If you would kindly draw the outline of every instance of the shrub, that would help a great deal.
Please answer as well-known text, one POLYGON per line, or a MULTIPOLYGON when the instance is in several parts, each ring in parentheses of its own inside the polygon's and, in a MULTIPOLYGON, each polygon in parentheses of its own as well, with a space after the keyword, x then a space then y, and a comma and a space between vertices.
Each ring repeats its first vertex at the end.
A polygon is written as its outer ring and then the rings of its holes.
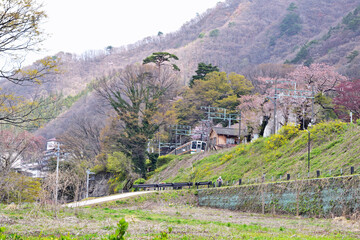
POLYGON ((354 58, 358 56, 359 54, 360 53, 356 50, 352 51, 346 58, 348 59, 348 63, 352 62, 354 58))
POLYGON ((199 38, 203 38, 205 35, 205 33, 200 33, 198 37, 199 38))
POLYGON ((228 27, 232 27, 236 25, 236 23, 234 22, 229 22, 228 25, 228 27))
POLYGON ((158 168, 168 163, 175 158, 177 157, 174 155, 163 155, 165 156, 160 156, 157 160, 156 167, 158 168))
POLYGON ((356 122, 359 127, 360 125, 360 119, 357 119, 356 122))
POLYGON ((121 190, 122 189, 127 189, 130 187, 129 182, 131 182, 136 179, 132 179, 134 175, 131 159, 127 157, 124 153, 120 152, 113 152, 112 154, 108 154, 107 157, 107 162, 106 167, 107 171, 113 174, 114 174, 112 178, 108 180, 110 192, 111 191, 115 193, 121 190))
POLYGON ((215 29, 211 31, 209 35, 211 37, 217 37, 219 34, 219 30, 217 29, 215 29))
POLYGON ((140 184, 146 183, 145 182, 146 180, 142 178, 140 178, 135 181, 134 182, 135 185, 140 184))
POLYGON ((103 165, 95 165, 91 170, 91 171, 96 173, 97 174, 103 172, 107 171, 106 170, 106 167, 103 165))
POLYGON ((114 234, 108 236, 108 239, 111 240, 125 240, 124 234, 125 236, 126 231, 128 228, 128 223, 124 220, 126 219, 122 218, 117 225, 117 228, 114 234))
POLYGON ((244 154, 246 152, 245 147, 245 146, 246 145, 242 144, 238 147, 237 146, 235 153, 238 155, 244 154))
POLYGON ((124 153, 120 152, 113 152, 112 154, 108 154, 107 159, 107 163, 106 165, 107 171, 116 173, 121 172, 123 171, 124 165, 130 163, 130 160, 124 153))
POLYGON ((5 180, 8 183, 4 187, 0 193, 0 198, 8 202, 13 202, 17 203, 22 202, 33 202, 37 200, 39 196, 41 189, 41 184, 39 179, 26 176, 16 173, 12 173, 7 176, 5 180))
POLYGON ((221 164, 223 164, 230 160, 233 156, 232 154, 226 154, 220 158, 221 164))
POLYGON ((347 124, 343 122, 339 121, 333 121, 329 122, 324 122, 314 125, 310 131, 311 135, 311 138, 315 141, 316 141, 320 142, 324 140, 329 139, 336 134, 340 134, 344 132, 347 128, 347 124))
POLYGON ((194 182, 198 181, 205 180, 213 174, 213 172, 209 169, 211 169, 210 164, 205 164, 204 166, 198 167, 194 167, 191 172, 189 177, 190 177, 189 181, 194 181, 194 182))
POLYGON ((279 130, 279 134, 283 136, 288 140, 289 140, 295 137, 299 134, 299 127, 294 124, 288 124, 284 126, 279 130))
POLYGON ((266 143, 266 148, 271 150, 275 150, 282 146, 283 145, 287 142, 287 140, 283 135, 277 134, 273 134, 266 143))

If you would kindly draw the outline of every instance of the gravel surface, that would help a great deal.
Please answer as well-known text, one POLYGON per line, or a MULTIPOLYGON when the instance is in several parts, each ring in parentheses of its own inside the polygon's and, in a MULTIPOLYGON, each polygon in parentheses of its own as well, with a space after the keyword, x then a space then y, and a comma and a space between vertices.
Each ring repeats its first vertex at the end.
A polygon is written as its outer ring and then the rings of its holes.
POLYGON ((141 192, 133 192, 125 193, 114 195, 104 197, 93 199, 77 202, 66 204, 62 206, 66 207, 77 207, 91 205, 106 202, 124 198, 140 195, 150 193, 153 191, 143 191, 141 192))

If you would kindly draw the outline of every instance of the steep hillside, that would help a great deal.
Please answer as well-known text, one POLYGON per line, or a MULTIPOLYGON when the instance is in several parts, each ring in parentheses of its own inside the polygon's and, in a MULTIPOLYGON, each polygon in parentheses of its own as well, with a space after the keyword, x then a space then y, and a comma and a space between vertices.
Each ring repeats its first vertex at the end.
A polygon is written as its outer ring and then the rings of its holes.
MULTIPOLYGON (((62 90, 66 95, 72 95, 82 90, 88 82, 114 69, 122 68, 127 64, 139 62, 154 51, 168 51, 177 54, 180 59, 178 64, 182 71, 184 83, 188 81, 199 62, 207 62, 219 66, 221 71, 242 73, 245 67, 266 63, 282 63, 287 60, 293 60, 301 48, 312 40, 323 38, 325 41, 316 44, 320 50, 309 53, 313 61, 319 61, 334 64, 346 62, 349 52, 353 51, 350 46, 346 47, 346 51, 342 49, 343 45, 350 45, 354 47, 358 41, 358 29, 352 30, 342 25, 342 19, 350 12, 359 6, 359 2, 355 0, 336 1, 322 0, 318 1, 310 0, 274 0, 264 1, 242 0, 227 0, 186 23, 176 32, 167 34, 163 37, 152 36, 130 45, 111 49, 111 51, 89 51, 80 56, 64 53, 60 53, 56 56, 61 59, 63 74, 56 77, 57 83, 51 87, 56 91, 62 90), (293 26, 292 21, 285 21, 292 12, 299 17, 299 32, 288 33, 293 26), (289 6, 293 3, 295 8, 290 12, 289 6), (341 27, 341 31, 334 31, 334 29, 341 27), (339 41, 339 36, 343 37, 339 41)), ((304 61, 295 61, 299 63, 304 61)))
MULTIPOLYGON (((279 0, 258 1, 250 0, 227 0, 183 25, 179 31, 161 36, 148 37, 131 45, 112 49, 108 51, 90 51, 80 56, 62 53, 57 56, 62 61, 62 74, 56 76, 56 84, 44 85, 45 92, 62 92, 65 96, 78 94, 91 81, 109 72, 123 67, 128 64, 139 62, 153 52, 166 51, 176 54, 180 59, 177 63, 181 70, 181 77, 180 82, 185 86, 193 74, 199 62, 211 63, 218 66, 221 71, 242 73, 247 77, 253 68, 260 64, 267 63, 280 63, 289 62, 295 64, 309 64, 313 62, 325 62, 335 66, 343 73, 347 74, 352 78, 357 78, 360 61, 357 56, 357 48, 359 40, 360 30, 356 28, 351 29, 343 20, 349 13, 354 11, 359 4, 357 0, 336 1, 332 0, 279 0)), ((81 105, 76 105, 70 112, 75 114, 79 111, 84 111, 81 105)), ((70 113, 63 116, 71 117, 70 113)), ((44 132, 48 131, 46 126, 44 132)))
MULTIPOLYGON (((202 36, 187 46, 177 51, 181 59, 186 59, 188 62, 195 63, 203 61, 213 63, 228 72, 234 71, 240 73, 248 66, 266 63, 281 63, 293 59, 298 52, 302 47, 313 39, 321 36, 325 34, 333 27, 337 26, 348 13, 356 8, 360 4, 356 1, 314 1, 310 0, 302 1, 235 1, 239 4, 229 15, 226 23, 209 31, 204 31, 202 36), (299 22, 293 25, 291 21, 286 21, 288 14, 293 14, 299 17, 299 22), (298 25, 299 27, 298 31, 288 33, 286 29, 290 30, 298 25), (288 10, 291 3, 295 3, 295 9, 292 11, 288 10)), ((312 61, 328 62, 332 64, 341 63, 341 60, 346 59, 347 53, 337 51, 341 46, 350 42, 355 43, 359 41, 349 36, 360 34, 356 32, 329 46, 328 42, 332 41, 332 37, 320 44, 330 52, 330 49, 337 54, 337 61, 330 61, 333 57, 324 53, 321 55, 313 54, 312 61)), ((347 34, 349 30, 344 30, 347 34)), ((300 61, 293 63, 302 63, 300 61)))
MULTIPOLYGON (((252 143, 235 147, 226 151, 218 152, 212 152, 201 155, 189 155, 174 159, 169 163, 161 167, 149 180, 149 182, 163 182, 204 181, 210 180, 214 181, 220 176, 231 184, 241 178, 245 183, 259 181, 264 173, 266 181, 284 179, 288 173, 293 177, 307 178, 308 150, 308 131, 299 131, 294 127, 287 127, 280 130, 279 134, 266 138, 260 138, 252 143)), ((317 124, 310 131, 311 140, 310 163, 310 177, 316 177, 316 170, 321 170, 321 176, 336 176, 340 175, 342 170, 343 175, 350 173, 350 167, 354 165, 356 173, 360 173, 360 164, 358 160, 360 157, 360 127, 338 122, 330 122, 317 124)))

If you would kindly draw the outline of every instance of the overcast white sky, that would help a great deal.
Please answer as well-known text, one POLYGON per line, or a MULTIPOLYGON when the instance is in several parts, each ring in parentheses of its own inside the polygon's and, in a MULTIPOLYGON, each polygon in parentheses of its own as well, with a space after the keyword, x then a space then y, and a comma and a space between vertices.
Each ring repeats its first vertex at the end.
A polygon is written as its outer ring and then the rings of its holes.
POLYGON ((164 34, 178 30, 185 22, 190 20, 195 17, 197 13, 201 14, 209 8, 215 7, 217 2, 221 2, 225 0, 100 0, 43 0, 44 9, 48 16, 47 21, 43 26, 46 33, 51 34, 44 43, 43 48, 47 50, 35 55, 27 56, 26 62, 30 63, 42 57, 55 54, 61 51, 80 54, 88 50, 104 49, 105 47, 110 45, 114 47, 130 44, 149 36, 155 36, 160 30, 164 34))

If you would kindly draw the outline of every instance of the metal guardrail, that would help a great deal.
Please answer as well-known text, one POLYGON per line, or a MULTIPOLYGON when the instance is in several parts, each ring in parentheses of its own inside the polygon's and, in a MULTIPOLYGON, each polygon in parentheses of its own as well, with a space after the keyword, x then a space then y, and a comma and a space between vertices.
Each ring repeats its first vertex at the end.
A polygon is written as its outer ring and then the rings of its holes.
MULTIPOLYGON (((163 191, 165 188, 170 187, 174 189, 181 189, 184 187, 189 187, 189 188, 194 185, 193 182, 185 182, 181 183, 166 183, 148 184, 137 184, 132 186, 132 188, 139 189, 148 189, 161 190, 162 187, 163 191)), ((206 181, 208 182, 195 182, 195 185, 198 189, 198 186, 208 185, 208 188, 213 185, 211 181, 206 181)))

